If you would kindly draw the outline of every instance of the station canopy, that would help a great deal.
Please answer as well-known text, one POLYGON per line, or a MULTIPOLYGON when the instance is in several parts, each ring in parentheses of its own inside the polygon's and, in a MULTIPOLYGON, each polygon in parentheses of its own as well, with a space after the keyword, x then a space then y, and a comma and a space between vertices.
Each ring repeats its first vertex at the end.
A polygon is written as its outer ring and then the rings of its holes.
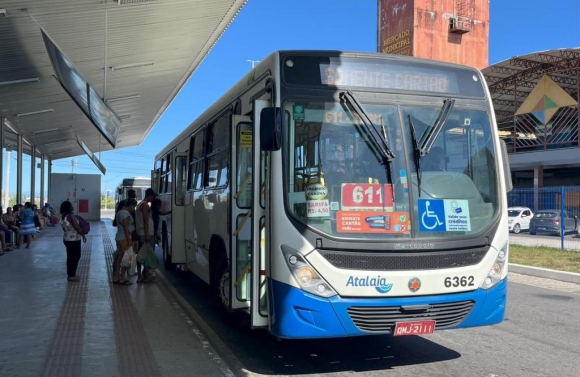
POLYGON ((106 0, 99 1, 75 0, 0 0, 0 117, 5 118, 4 148, 16 149, 16 133, 23 135, 23 151, 29 155, 33 149, 52 160, 138 145, 145 139, 153 126, 241 9, 247 0, 106 0))
POLYGON ((522 56, 517 56, 490 66, 482 71, 486 79, 494 106, 499 130, 512 128, 514 122, 514 117, 530 94, 542 79, 547 76, 573 99, 578 101, 578 93, 580 82, 580 48, 567 48, 537 52, 522 56))

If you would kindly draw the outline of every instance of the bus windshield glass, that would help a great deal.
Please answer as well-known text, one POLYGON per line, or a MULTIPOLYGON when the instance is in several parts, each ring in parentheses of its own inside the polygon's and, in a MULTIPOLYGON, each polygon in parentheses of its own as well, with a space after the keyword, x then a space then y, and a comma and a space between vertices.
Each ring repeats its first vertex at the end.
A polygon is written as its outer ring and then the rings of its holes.
POLYGON ((359 114, 351 112, 344 102, 293 101, 285 104, 286 143, 285 152, 287 171, 286 179, 287 207, 291 216, 314 230, 336 238, 372 239, 456 237, 479 233, 487 228, 499 209, 495 154, 489 118, 486 111, 453 107, 428 153, 421 157, 419 174, 414 160, 414 145, 412 141, 410 119, 419 140, 436 121, 441 111, 441 107, 362 104, 372 124, 380 135, 384 136, 394 155, 387 167, 384 159, 367 135, 359 114))

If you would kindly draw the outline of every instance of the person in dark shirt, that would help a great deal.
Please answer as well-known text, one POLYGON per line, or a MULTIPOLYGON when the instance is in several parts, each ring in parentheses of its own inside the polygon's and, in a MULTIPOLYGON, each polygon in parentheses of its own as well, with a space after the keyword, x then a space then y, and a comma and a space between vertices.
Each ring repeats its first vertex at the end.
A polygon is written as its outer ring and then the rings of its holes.
POLYGON ((163 211, 161 210, 162 206, 162 202, 160 199, 156 198, 152 201, 151 210, 154 226, 154 228, 155 242, 159 245, 161 237, 160 238, 159 228, 160 216, 169 214, 172 212, 170 211, 163 211))

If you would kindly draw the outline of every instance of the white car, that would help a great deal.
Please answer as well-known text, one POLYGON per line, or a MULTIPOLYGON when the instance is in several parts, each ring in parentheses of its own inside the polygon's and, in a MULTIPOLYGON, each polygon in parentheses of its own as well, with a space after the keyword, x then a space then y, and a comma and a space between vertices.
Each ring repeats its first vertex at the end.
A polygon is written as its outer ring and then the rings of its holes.
POLYGON ((509 231, 517 234, 524 230, 529 230, 530 225, 530 221, 534 216, 532 211, 527 207, 509 207, 508 210, 508 223, 509 231))

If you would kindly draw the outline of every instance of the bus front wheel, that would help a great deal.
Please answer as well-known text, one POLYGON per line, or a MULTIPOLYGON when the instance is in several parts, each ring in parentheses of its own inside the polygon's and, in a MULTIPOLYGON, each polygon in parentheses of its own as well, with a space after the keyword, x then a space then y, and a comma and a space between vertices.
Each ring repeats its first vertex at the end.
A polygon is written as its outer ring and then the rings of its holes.
POLYGON ((231 296, 230 291, 230 282, 231 276, 227 265, 221 265, 218 283, 218 301, 221 321, 230 327, 239 328, 243 328, 246 321, 246 314, 240 311, 231 311, 230 306, 230 300, 231 296))

